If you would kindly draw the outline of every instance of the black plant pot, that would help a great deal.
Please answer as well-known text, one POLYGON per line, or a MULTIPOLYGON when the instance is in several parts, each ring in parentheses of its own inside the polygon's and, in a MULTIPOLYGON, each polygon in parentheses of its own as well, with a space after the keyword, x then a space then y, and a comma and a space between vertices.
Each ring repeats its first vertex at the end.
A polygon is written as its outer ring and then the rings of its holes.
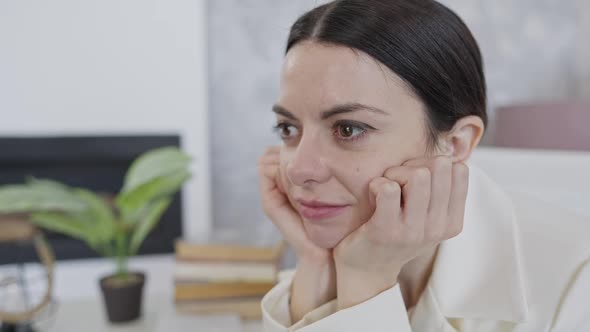
POLYGON ((141 316, 141 310, 143 289, 145 282, 145 275, 142 273, 130 273, 130 280, 121 285, 120 282, 114 282, 114 275, 106 276, 100 279, 100 285, 109 321, 113 323, 119 323, 133 321, 141 316))

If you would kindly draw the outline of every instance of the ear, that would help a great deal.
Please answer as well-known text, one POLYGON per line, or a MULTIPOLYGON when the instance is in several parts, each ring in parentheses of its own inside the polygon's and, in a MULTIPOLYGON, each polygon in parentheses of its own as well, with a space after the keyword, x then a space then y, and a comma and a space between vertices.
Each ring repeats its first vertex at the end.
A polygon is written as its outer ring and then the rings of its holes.
POLYGON ((445 134, 441 139, 440 145, 442 154, 447 156, 452 157, 452 162, 463 162, 469 159, 472 152, 479 143, 483 135, 485 127, 480 117, 471 115, 464 117, 457 121, 452 130, 445 134))

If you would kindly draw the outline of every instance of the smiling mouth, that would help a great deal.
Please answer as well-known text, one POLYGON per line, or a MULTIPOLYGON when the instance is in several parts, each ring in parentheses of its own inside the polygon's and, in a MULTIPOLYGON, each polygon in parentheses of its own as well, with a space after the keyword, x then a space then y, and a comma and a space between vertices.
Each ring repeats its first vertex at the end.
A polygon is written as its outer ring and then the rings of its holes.
POLYGON ((335 204, 327 203, 316 201, 311 201, 297 200, 300 205, 299 211, 302 216, 307 219, 314 220, 318 220, 330 218, 334 217, 344 212, 350 205, 344 204, 335 204))

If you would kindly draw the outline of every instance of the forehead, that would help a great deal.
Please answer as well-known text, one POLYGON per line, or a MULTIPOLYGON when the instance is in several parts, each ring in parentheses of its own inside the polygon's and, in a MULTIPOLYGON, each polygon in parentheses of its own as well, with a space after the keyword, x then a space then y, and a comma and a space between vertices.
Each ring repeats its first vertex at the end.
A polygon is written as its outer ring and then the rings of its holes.
POLYGON ((296 111, 300 109, 320 111, 337 104, 352 103, 358 103, 368 105, 388 111, 420 107, 420 103, 403 81, 388 68, 378 62, 365 53, 341 46, 324 44, 313 42, 304 42, 295 46, 287 53, 282 71, 279 104, 287 108, 296 111))

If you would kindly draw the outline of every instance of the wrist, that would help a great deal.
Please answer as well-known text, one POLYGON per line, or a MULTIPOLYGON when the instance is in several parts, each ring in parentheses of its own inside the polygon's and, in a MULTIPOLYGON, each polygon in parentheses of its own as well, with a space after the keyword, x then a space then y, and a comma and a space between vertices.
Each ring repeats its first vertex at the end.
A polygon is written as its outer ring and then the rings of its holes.
POLYGON ((340 265, 336 265, 337 291, 338 310, 346 309, 364 302, 397 285, 397 281, 400 269, 395 268, 379 270, 371 270, 353 269, 349 267, 340 265))
POLYGON ((291 288, 291 296, 290 311, 293 322, 297 322, 307 313, 336 298, 336 282, 335 267, 333 261, 324 261, 313 259, 302 258, 298 260, 296 271, 291 288))
POLYGON ((315 297, 322 302, 332 299, 336 296, 336 270, 333 260, 320 260, 303 258, 298 261, 295 274, 294 286, 295 288, 295 283, 309 291, 308 295, 310 299, 315 297))
POLYGON ((297 254, 297 266, 302 265, 308 268, 324 268, 327 266, 333 266, 335 262, 330 251, 323 252, 308 252, 300 254, 297 254))

